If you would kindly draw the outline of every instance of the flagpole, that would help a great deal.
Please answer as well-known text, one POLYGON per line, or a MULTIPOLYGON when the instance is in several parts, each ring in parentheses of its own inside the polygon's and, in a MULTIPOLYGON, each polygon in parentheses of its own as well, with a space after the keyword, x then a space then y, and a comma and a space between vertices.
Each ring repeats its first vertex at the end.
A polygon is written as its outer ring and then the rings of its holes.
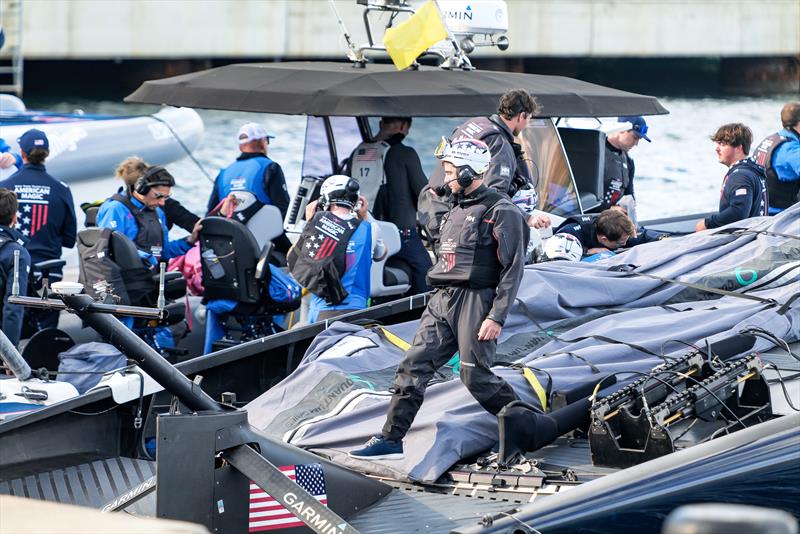
POLYGON ((335 0, 328 0, 333 10, 347 43, 348 48, 347 57, 352 61, 359 64, 366 63, 363 55, 358 52, 345 25, 335 4, 335 0))
POLYGON ((433 0, 433 2, 448 34, 448 39, 452 44, 455 50, 455 55, 451 57, 450 62, 453 58, 457 58, 459 64, 455 65, 451 65, 444 68, 452 68, 453 66, 461 68, 465 70, 473 70, 474 68, 471 63, 471 62, 460 46, 454 35, 447 24, 437 0, 433 0))

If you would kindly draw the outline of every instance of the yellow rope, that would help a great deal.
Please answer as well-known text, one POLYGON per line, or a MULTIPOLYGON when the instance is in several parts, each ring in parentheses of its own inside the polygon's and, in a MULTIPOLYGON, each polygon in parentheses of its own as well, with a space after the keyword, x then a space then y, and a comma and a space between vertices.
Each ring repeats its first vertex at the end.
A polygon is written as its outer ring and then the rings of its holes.
POLYGON ((406 351, 410 348, 411 344, 407 342, 398 336, 394 334, 385 328, 380 327, 380 329, 385 338, 394 345, 401 349, 401 350, 406 351))
POLYGON ((547 395, 545 390, 531 369, 523 366, 523 375, 530 384, 534 391, 538 397, 543 411, 546 411, 547 407, 547 395))

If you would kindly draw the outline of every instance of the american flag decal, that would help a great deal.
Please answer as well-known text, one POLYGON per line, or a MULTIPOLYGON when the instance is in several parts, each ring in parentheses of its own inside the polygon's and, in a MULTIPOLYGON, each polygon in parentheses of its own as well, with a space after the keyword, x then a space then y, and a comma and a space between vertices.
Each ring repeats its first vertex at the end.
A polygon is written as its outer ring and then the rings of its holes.
POLYGON ((316 260, 321 260, 326 258, 330 256, 333 252, 338 242, 338 241, 334 239, 329 237, 325 237, 316 254, 314 258, 316 260))
POLYGON ((31 217, 31 236, 32 236, 47 223, 48 205, 46 204, 35 204, 32 206, 31 217))
POLYGON ((361 161, 365 160, 370 161, 377 159, 378 155, 378 150, 374 147, 367 147, 363 148, 359 148, 356 152, 354 159, 356 161, 361 161))
POLYGON ((451 271, 455 265, 455 253, 443 253, 442 256, 444 270, 447 272, 451 271))
POLYGON ((48 210, 48 203, 24 202, 20 202, 19 207, 20 211, 17 214, 17 223, 16 227, 24 237, 32 237, 47 224, 48 210))
MULTIPOLYGON (((305 525, 297 518, 267 493, 251 482, 250 486, 249 507, 249 532, 255 532, 291 528, 305 525)), ((301 486, 323 504, 327 504, 326 486, 323 470, 321 464, 311 464, 305 465, 299 464, 295 465, 278 467, 283 474, 301 486)))

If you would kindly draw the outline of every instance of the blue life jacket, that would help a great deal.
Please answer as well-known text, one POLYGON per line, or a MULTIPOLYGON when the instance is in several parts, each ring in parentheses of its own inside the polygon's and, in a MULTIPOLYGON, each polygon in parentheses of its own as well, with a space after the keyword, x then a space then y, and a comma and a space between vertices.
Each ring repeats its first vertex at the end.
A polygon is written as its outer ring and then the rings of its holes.
POLYGON ((371 289, 371 280, 370 275, 372 263, 372 228, 370 223, 361 223, 352 235, 347 245, 346 252, 346 269, 341 279, 342 285, 349 295, 338 305, 330 304, 320 297, 313 295, 309 311, 309 318, 310 322, 316 321, 320 311, 326 310, 349 309, 363 309, 367 307, 371 289))
POLYGON ((223 199, 233 191, 248 191, 254 194, 262 204, 272 204, 271 198, 265 188, 264 177, 267 167, 274 162, 264 154, 244 159, 239 159, 229 166, 221 171, 218 177, 216 186, 219 199, 223 199))

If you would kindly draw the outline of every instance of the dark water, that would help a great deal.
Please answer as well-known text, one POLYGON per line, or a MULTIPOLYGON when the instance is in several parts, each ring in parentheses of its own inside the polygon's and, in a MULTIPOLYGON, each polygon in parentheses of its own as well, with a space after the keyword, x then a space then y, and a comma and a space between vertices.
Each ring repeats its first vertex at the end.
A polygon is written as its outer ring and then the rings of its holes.
MULTIPOLYGON (((718 162, 709 136, 717 126, 730 122, 745 122, 754 132, 754 143, 779 128, 779 112, 784 103, 793 97, 764 97, 716 98, 660 98, 662 104, 670 111, 669 115, 647 117, 652 143, 642 142, 630 152, 636 163, 635 186, 640 218, 653 218, 713 210, 717 208, 721 181, 725 168, 718 162)), ((300 176, 305 126, 305 117, 204 110, 198 110, 205 124, 205 135, 194 154, 209 175, 215 176, 219 169, 232 161, 238 153, 235 136, 240 125, 250 121, 262 122, 275 137, 270 146, 270 156, 283 166, 290 191, 294 190, 300 176)), ((168 166, 178 180, 176 197, 192 209, 199 211, 204 209, 212 184, 187 157, 168 166)), ((90 113, 121 114, 153 113, 158 107, 147 105, 130 105, 114 101, 53 98, 28 101, 29 108, 69 111, 78 108, 90 113)), ((432 151, 440 136, 449 134, 454 121, 445 119, 420 119, 415 121, 408 142, 418 150, 426 171, 431 169, 433 161, 432 151)), ((112 191, 116 184, 110 179, 72 185, 77 202, 101 198, 112 191)))

